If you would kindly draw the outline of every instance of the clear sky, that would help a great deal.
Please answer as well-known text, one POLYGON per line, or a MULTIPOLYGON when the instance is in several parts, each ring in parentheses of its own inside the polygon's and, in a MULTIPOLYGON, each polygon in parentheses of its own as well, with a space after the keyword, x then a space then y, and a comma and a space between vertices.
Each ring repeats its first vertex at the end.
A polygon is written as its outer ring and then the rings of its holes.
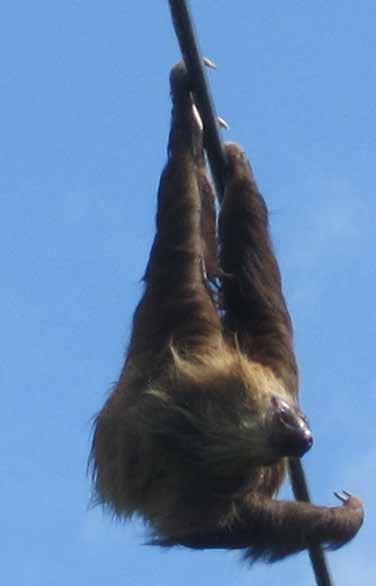
MULTIPOLYGON (((141 524, 120 525, 89 505, 90 487, 86 469, 92 418, 119 374, 132 313, 141 291, 140 282, 153 234, 156 188, 165 157, 170 111, 168 81, 169 67, 180 58, 165 0, 143 2, 83 0, 14 0, 3 5, 0 27, 0 171, 1 331, 0 520, 1 582, 2 586, 239 586, 312 585, 314 581, 306 553, 270 567, 260 564, 250 569, 240 563, 237 553, 173 551, 165 552, 142 545, 144 534, 141 524)), ((218 71, 210 74, 218 111, 232 126, 226 137, 245 146, 271 211, 272 232, 283 273, 285 292, 293 315, 302 380, 302 401, 315 433, 315 445, 304 460, 315 503, 334 504, 333 491, 344 488, 365 499, 367 514, 366 523, 354 542, 329 557, 337 586, 376 583, 375 534, 376 448, 375 432, 375 323, 376 104, 376 4, 373 0, 290 1, 284 2, 192 0, 192 6, 204 53, 218 63, 218 71)))

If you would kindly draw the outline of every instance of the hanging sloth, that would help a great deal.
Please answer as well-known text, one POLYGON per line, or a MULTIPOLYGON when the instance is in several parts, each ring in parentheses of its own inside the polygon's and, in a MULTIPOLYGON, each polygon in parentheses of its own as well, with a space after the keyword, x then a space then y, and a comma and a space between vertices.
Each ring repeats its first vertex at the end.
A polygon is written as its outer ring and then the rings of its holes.
POLYGON ((202 128, 197 119, 185 69, 179 64, 171 72, 172 118, 168 149, 168 160, 160 181, 155 237, 145 275, 145 291, 135 312, 129 349, 119 381, 96 419, 91 456, 96 495, 119 517, 141 516, 150 527, 152 543, 169 546, 178 545, 201 549, 210 548, 243 549, 247 558, 274 561, 317 544, 338 548, 355 536, 363 521, 363 504, 355 497, 338 495, 343 502, 341 506, 331 508, 315 506, 307 503, 275 500, 274 496, 284 479, 288 457, 300 457, 311 447, 312 437, 307 421, 298 406, 298 373, 293 349, 291 321, 282 292, 280 274, 269 235, 267 210, 244 152, 235 144, 226 145, 226 187, 219 215, 217 243, 214 193, 206 173, 202 128), (215 294, 211 283, 217 276, 220 281, 220 292, 215 294))

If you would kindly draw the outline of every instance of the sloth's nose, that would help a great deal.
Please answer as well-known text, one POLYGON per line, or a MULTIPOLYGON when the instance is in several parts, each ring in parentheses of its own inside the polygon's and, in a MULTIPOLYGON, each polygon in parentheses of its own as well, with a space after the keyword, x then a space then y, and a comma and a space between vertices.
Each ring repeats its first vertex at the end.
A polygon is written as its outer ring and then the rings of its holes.
POLYGON ((312 447, 313 441, 313 436, 307 420, 297 407, 290 405, 283 399, 279 397, 273 396, 272 398, 273 424, 272 435, 275 446, 280 450, 282 454, 286 456, 301 457, 312 447))

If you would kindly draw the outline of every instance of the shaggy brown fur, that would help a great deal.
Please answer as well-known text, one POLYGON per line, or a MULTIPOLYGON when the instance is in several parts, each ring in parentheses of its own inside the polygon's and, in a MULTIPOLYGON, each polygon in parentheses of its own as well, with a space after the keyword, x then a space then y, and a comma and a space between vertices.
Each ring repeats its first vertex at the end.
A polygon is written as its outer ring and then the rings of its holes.
POLYGON ((145 276, 145 291, 134 317, 133 330, 125 365, 118 383, 96 420, 92 451, 96 491, 101 501, 109 505, 117 515, 127 517, 137 513, 150 525, 154 542, 164 545, 183 545, 195 548, 242 548, 250 559, 261 557, 273 561, 318 543, 337 547, 351 539, 361 526, 363 517, 362 505, 355 497, 349 498, 344 506, 329 508, 302 503, 277 501, 272 498, 284 479, 287 456, 301 456, 312 444, 309 428, 297 405, 298 373, 292 345, 291 323, 282 292, 280 274, 269 237, 267 209, 255 183, 251 169, 242 150, 234 144, 226 146, 228 162, 226 188, 219 219, 219 237, 221 288, 218 300, 213 296, 207 282, 218 274, 214 195, 206 173, 201 131, 192 113, 192 100, 183 67, 176 67, 171 76, 173 108, 168 161, 161 178, 158 199, 157 230, 145 276))

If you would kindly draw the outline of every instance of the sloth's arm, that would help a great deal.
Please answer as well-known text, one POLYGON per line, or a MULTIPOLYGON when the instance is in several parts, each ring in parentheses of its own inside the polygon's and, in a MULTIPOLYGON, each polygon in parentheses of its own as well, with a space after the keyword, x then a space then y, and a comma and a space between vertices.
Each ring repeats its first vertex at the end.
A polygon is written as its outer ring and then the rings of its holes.
POLYGON ((329 507, 316 506, 306 503, 249 497, 239 505, 236 516, 231 525, 215 530, 197 530, 194 534, 161 540, 163 545, 182 545, 196 549, 218 548, 223 549, 245 549, 245 557, 250 560, 261 559, 272 562, 316 545, 321 544, 333 549, 340 547, 352 539, 361 527, 364 515, 362 503, 358 498, 352 496, 344 500, 343 506, 329 507))

